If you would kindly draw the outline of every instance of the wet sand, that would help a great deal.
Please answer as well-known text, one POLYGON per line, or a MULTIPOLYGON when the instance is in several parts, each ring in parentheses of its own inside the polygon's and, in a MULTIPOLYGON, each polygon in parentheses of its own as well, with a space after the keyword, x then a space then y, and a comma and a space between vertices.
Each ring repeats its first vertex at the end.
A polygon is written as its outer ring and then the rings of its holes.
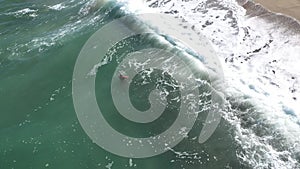
POLYGON ((300 21, 300 0, 254 0, 255 2, 260 4, 264 6, 266 8, 274 12, 279 13, 280 13, 291 16, 299 21, 300 21))

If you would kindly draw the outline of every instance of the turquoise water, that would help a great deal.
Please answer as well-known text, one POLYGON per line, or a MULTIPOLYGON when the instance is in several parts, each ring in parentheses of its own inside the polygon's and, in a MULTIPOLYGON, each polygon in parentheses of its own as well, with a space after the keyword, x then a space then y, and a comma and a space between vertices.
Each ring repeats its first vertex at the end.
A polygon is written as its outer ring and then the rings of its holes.
MULTIPOLYGON (((110 21, 121 16, 125 15, 126 11, 119 10, 122 5, 113 1, 105 4, 82 1, 36 1, 32 0, 22 1, 1 0, 0 13, 0 139, 0 169, 7 169, 11 168, 18 169, 58 168, 67 169, 87 169, 103 168, 122 169, 127 168, 150 169, 170 169, 231 168, 248 168, 240 163, 236 156, 236 150, 238 146, 234 144, 230 129, 226 122, 222 121, 214 135, 205 144, 200 144, 193 138, 197 137, 207 114, 203 114, 199 116, 196 124, 187 138, 171 150, 158 156, 144 159, 131 159, 117 156, 106 151, 94 143, 81 128, 74 109, 72 97, 72 76, 75 63, 81 49, 90 36, 97 30, 110 21), (53 5, 62 3, 61 8, 53 5)), ((122 121, 121 117, 107 116, 107 120, 111 120, 116 129, 136 135, 148 130, 154 133, 158 133, 171 124, 176 115, 170 114, 164 116, 150 126, 135 127, 127 121, 122 121)), ((100 101, 103 95, 102 91, 106 83, 102 83, 106 79, 103 74, 97 74, 96 91, 100 101)), ((146 99, 132 99, 133 104, 139 109, 145 109, 149 105, 146 99)), ((138 85, 130 88, 135 93, 140 93, 146 97, 147 93, 142 93, 142 89, 138 85)), ((108 100, 105 109, 110 110, 110 104, 108 100)), ((169 112, 176 112, 176 108, 169 108, 169 112)), ((106 68, 107 73, 112 73, 112 69, 106 68)), ((174 97, 179 94, 175 90, 174 97)), ((137 83, 140 77, 136 76, 137 83)), ((153 84, 148 87, 153 88, 153 84)), ((171 77, 166 75, 167 79, 171 77)))

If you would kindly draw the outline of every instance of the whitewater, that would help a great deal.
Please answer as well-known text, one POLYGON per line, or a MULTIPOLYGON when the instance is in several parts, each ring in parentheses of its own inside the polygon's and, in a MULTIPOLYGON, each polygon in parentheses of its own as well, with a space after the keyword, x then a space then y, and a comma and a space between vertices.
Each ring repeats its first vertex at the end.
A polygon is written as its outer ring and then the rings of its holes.
MULTIPOLYGON (((233 142, 228 144, 234 145, 236 155, 240 163, 251 168, 295 169, 300 168, 300 68, 300 25, 298 21, 290 17, 280 14, 276 14, 251 1, 241 0, 217 0, 213 1, 207 0, 160 0, 134 1, 124 0, 110 1, 106 0, 78 1, 73 0, 64 2, 52 1, 45 1, 37 6, 33 3, 9 6, 2 6, 0 18, 5 18, 0 26, 1 45, 0 50, 0 66, 2 73, 0 80, 7 79, 11 69, 18 68, 20 64, 42 59, 48 56, 47 52, 61 48, 66 44, 71 45, 73 40, 85 35, 89 35, 111 20, 124 14, 141 13, 162 13, 176 16, 183 19, 200 31, 209 39, 221 62, 225 80, 224 93, 226 100, 226 107, 222 117, 232 133, 233 142), (58 16, 65 16, 67 20, 61 20, 57 23, 58 16), (102 7, 107 3, 114 3, 106 9, 102 7), (15 27, 15 23, 24 23, 28 23, 15 27), (16 21, 4 20, 7 18, 14 18, 16 21), (14 34, 20 38, 14 41, 14 34), (41 28, 48 30, 41 32, 41 28), (3 10, 7 7, 11 10, 3 10)), ((47 100, 28 108, 34 112, 39 112, 46 108, 61 95, 65 97, 70 97, 71 79, 61 81, 55 88, 46 94, 47 100)), ((203 161, 197 154, 171 149, 170 152, 182 159, 203 161)), ((16 126, 3 122, 4 126, 22 127, 31 124, 34 119, 28 112, 16 126)), ((106 155, 102 157, 106 163, 99 165, 103 168, 113 168, 119 163, 106 155)), ((80 126, 77 122, 71 121, 69 128, 79 130, 80 126)), ((0 148, 4 160, 11 148, 0 148)), ((128 167, 136 167, 135 160, 129 159, 128 167)), ((61 139, 58 145, 67 145, 61 139)), ((10 146, 7 139, 0 139, 10 146)), ((208 157, 209 153, 205 152, 209 160, 217 157, 208 157)), ((11 132, 3 130, 4 135, 11 132)), ((86 138, 80 144, 87 143, 86 138)), ((74 141, 68 144, 77 145, 74 141)), ((61 125, 52 127, 56 129, 61 125)))
POLYGON ((134 2, 120 0, 120 2, 125 3, 128 10, 139 13, 152 11, 147 7, 153 8, 152 12, 159 12, 174 15, 184 19, 202 32, 211 41, 215 48, 222 63, 226 82, 225 92, 228 102, 227 110, 222 116, 231 123, 235 131, 235 141, 243 148, 237 154, 241 160, 249 164, 254 168, 299 168, 300 142, 300 123, 299 112, 300 108, 299 103, 299 87, 300 68, 297 66, 300 58, 300 25, 298 21, 290 17, 273 13, 264 8, 260 5, 250 1, 235 1, 231 0, 221 1, 149 1, 146 2, 147 6, 143 2, 138 3, 134 2))

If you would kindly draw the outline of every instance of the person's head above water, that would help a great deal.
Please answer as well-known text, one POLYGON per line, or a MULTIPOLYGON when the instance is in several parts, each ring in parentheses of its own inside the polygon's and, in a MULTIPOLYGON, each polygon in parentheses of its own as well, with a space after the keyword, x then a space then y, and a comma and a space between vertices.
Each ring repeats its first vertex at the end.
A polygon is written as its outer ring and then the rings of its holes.
POLYGON ((130 78, 129 77, 120 73, 119 76, 120 79, 123 80, 130 78))

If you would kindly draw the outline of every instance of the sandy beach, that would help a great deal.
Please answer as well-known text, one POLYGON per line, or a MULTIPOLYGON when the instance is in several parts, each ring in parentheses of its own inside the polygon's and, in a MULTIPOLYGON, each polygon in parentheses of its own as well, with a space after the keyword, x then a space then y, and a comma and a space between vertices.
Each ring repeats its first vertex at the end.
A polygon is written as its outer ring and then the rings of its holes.
POLYGON ((274 12, 279 13, 280 13, 291 16, 295 18, 299 21, 300 21, 300 0, 254 0, 255 2, 260 4, 267 8, 268 9, 274 12))

